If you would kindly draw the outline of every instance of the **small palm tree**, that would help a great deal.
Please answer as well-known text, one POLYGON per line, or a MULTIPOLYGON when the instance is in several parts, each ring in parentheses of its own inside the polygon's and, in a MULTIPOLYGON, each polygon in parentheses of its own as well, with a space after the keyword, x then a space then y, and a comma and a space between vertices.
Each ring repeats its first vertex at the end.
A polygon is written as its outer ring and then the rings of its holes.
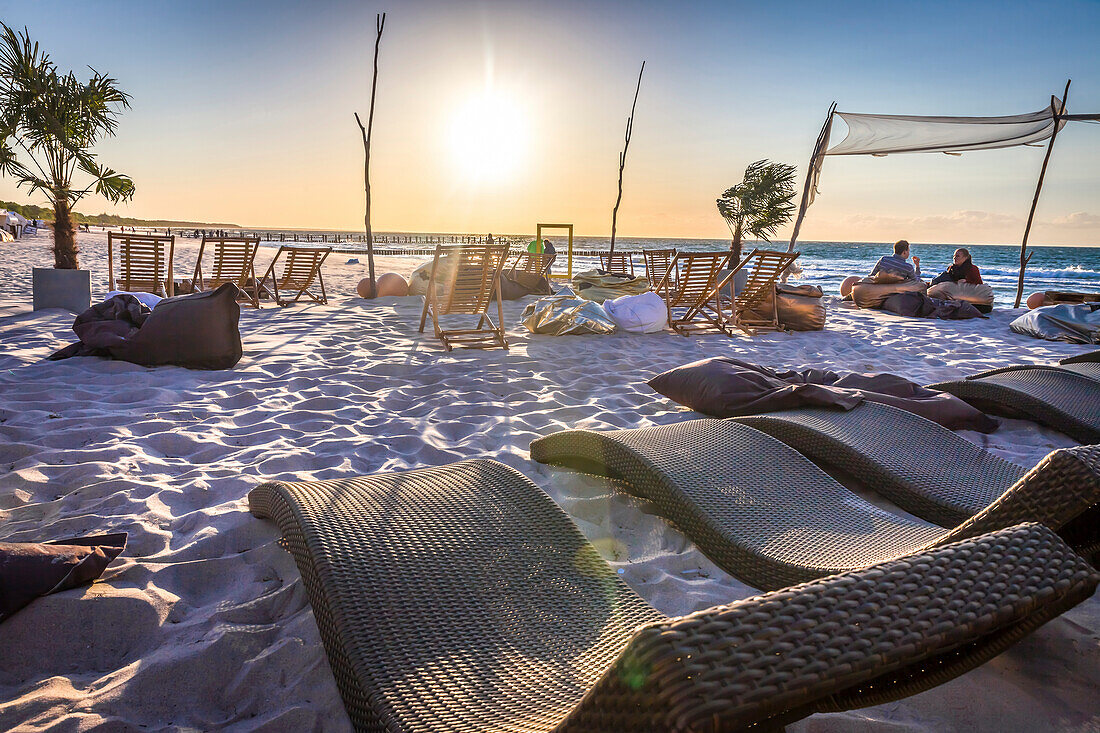
POLYGON ((734 266, 740 261, 742 256, 742 237, 746 235, 765 241, 792 218, 795 208, 793 201, 795 194, 795 166, 771 162, 765 159, 751 163, 747 168, 742 182, 726 190, 716 202, 719 212, 726 220, 732 235, 731 253, 734 266))
POLYGON ((99 164, 91 150, 102 135, 115 135, 119 110, 129 106, 129 96, 118 88, 116 80, 92 69, 92 77, 86 82, 80 82, 72 72, 62 75, 47 54, 31 41, 27 30, 19 34, 0 22, 0 174, 15 177, 18 186, 29 186, 29 192, 42 191, 49 199, 55 212, 54 233, 55 268, 78 269, 78 253, 72 207, 91 190, 115 203, 132 198, 136 187, 130 178, 99 164), (79 172, 91 179, 74 185, 74 176, 79 172))

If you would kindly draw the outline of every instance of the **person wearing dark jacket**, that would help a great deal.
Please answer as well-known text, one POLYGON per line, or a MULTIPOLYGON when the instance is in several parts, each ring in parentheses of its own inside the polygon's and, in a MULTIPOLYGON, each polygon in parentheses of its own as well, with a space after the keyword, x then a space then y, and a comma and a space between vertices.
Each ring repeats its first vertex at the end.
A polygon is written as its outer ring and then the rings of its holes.
POLYGON ((934 285, 944 282, 959 282, 964 281, 971 284, 983 284, 979 269, 973 264, 971 256, 968 250, 964 248, 960 248, 955 251, 952 264, 942 273, 934 278, 930 284, 934 285))

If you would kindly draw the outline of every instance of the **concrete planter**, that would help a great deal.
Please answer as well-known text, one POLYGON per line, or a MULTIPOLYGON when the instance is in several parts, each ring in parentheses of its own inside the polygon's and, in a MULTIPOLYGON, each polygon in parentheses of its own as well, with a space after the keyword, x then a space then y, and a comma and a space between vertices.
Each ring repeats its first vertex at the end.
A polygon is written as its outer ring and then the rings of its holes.
MULTIPOLYGON (((739 295, 747 283, 749 275, 748 270, 741 270, 733 277, 733 287, 734 295, 739 295)), ((720 281, 729 274, 730 269, 726 269, 718 272, 717 279, 720 281)), ((730 296, 730 288, 728 284, 723 289, 723 295, 730 296)))
POLYGON ((32 277, 33 309, 62 308, 79 314, 90 307, 91 298, 90 271, 47 268, 33 268, 32 277))

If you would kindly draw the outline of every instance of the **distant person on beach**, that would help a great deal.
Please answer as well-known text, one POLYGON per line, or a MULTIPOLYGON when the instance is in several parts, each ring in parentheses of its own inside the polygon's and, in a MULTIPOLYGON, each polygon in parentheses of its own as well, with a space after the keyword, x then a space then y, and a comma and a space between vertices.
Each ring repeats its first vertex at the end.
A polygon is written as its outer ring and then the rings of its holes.
POLYGON ((971 284, 983 284, 979 269, 973 264, 971 255, 967 249, 960 248, 955 251, 952 264, 942 273, 934 278, 930 284, 934 285, 944 282, 957 282, 964 281, 971 284))
POLYGON ((894 254, 881 257, 872 270, 869 277, 877 280, 881 279, 914 280, 920 279, 921 275, 920 266, 920 258, 914 256, 912 265, 907 261, 910 256, 910 244, 905 240, 899 240, 893 246, 894 254), (879 276, 885 274, 885 278, 879 276))

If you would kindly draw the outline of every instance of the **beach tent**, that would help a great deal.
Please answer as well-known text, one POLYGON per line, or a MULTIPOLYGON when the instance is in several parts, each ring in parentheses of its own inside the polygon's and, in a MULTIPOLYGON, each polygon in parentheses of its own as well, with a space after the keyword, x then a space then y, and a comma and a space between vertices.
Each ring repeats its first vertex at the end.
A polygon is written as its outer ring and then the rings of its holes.
POLYGON ((838 112, 835 103, 831 105, 812 154, 799 210, 788 249, 793 250, 807 209, 817 195, 822 166, 826 156, 865 155, 884 157, 890 154, 937 152, 959 156, 964 152, 1022 146, 1036 146, 1044 140, 1049 140, 1021 247, 1021 259, 1016 308, 1022 296, 1024 269, 1031 256, 1026 254, 1027 240, 1050 154, 1058 132, 1069 121, 1100 121, 1100 114, 1065 114, 1069 85, 1068 81, 1062 99, 1052 95, 1050 105, 1035 112, 1009 116, 981 117, 908 116, 838 112), (837 116, 848 125, 848 134, 839 144, 829 147, 832 125, 837 116))

